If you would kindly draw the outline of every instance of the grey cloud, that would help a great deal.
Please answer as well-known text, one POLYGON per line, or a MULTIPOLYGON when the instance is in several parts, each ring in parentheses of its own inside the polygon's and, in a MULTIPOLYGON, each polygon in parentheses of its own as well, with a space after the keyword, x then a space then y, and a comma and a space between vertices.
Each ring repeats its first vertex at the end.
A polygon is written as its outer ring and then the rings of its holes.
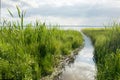
POLYGON ((9 4, 7 4, 5 3, 1 1, 1 8, 8 8, 13 6, 9 4))
POLYGON ((13 4, 12 4, 8 3, 10 2, 6 3, 3 1, 1 1, 1 8, 10 8, 10 7, 14 8, 14 6, 12 5, 18 5, 14 3, 19 2, 21 4, 18 6, 24 7, 25 6, 30 7, 30 5, 22 1, 18 0, 9 0, 12 1, 13 4))
MULTIPOLYGON (((72 6, 65 6, 57 7, 49 5, 45 5, 41 6, 38 8, 33 8, 28 4, 22 1, 18 0, 10 0, 14 2, 18 1, 20 2, 22 7, 26 6, 30 8, 30 9, 27 10, 26 18, 27 17, 36 15, 47 16, 52 16, 67 17, 88 17, 86 18, 93 17, 120 17, 120 8, 114 7, 107 7, 100 5, 96 5, 91 7, 90 5, 79 5, 79 4, 72 6)), ((2 3, 2 8, 5 8, 12 7, 10 4, 2 3)), ((16 14, 15 12, 14 14, 16 14)))
POLYGON ((107 7, 96 8, 98 7, 91 9, 86 12, 90 15, 87 16, 96 17, 120 17, 120 8, 114 7, 109 7, 105 8, 107 7))
POLYGON ((37 15, 50 16, 57 16, 70 17, 77 17, 83 15, 84 15, 85 10, 84 10, 78 6, 67 6, 59 7, 47 6, 43 6, 45 7, 36 8, 32 8, 28 10, 28 14, 31 15, 37 15))
POLYGON ((17 2, 21 0, 9 0, 12 1, 17 2))
POLYGON ((120 16, 120 8, 110 7, 109 8, 103 7, 95 6, 89 9, 89 6, 82 6, 82 7, 78 5, 74 6, 69 6, 55 7, 51 6, 47 5, 49 6, 44 6, 37 8, 33 8, 29 9, 27 13, 28 13, 28 16, 36 15, 49 16, 54 16, 69 17, 99 17, 97 16, 102 17, 115 17, 120 16))

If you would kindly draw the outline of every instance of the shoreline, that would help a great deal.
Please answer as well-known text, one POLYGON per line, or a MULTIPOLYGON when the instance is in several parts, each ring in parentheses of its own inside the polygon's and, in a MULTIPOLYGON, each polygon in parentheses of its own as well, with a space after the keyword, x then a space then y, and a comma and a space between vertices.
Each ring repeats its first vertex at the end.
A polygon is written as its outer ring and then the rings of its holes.
POLYGON ((52 74, 41 78, 40 80, 60 80, 60 76, 62 73, 65 66, 65 65, 69 65, 69 64, 74 62, 75 57, 78 53, 84 46, 84 42, 83 41, 83 45, 77 48, 71 52, 71 54, 64 57, 63 55, 61 60, 60 58, 60 62, 59 65, 55 68, 54 69, 53 73, 52 74))

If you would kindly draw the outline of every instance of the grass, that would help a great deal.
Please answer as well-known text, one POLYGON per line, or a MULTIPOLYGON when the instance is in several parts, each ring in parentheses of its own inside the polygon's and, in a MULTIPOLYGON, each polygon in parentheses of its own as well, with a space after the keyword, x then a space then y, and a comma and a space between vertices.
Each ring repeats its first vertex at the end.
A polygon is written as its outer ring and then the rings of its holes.
POLYGON ((113 24, 113 27, 109 28, 97 29, 83 29, 82 31, 91 38, 95 48, 94 55, 95 60, 97 68, 97 74, 96 79, 99 80, 120 80, 120 24, 113 24))
MULTIPOLYGON (((20 12, 21 12, 19 8, 17 6, 18 14, 21 20, 20 25, 19 22, 7 22, 5 21, 1 27, 0 32, 0 79, 19 80, 38 80, 42 77, 49 75, 53 72, 55 67, 60 63, 61 55, 62 57, 70 54, 72 50, 73 50, 79 47, 83 44, 83 41, 81 33, 77 31, 71 30, 61 30, 57 28, 50 28, 48 29, 44 22, 43 24, 36 22, 34 26, 30 24, 25 25, 25 28, 23 28, 23 18, 24 18, 20 12)), ((9 12, 12 16, 12 11, 11 13, 9 9, 9 12)))

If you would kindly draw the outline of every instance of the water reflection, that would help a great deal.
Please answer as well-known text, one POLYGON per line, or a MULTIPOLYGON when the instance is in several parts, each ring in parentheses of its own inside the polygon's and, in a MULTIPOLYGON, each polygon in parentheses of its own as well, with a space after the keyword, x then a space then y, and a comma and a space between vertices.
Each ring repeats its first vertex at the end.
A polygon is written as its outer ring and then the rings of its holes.
POLYGON ((65 66, 65 70, 63 72, 61 80, 95 80, 95 76, 94 78, 95 74, 95 64, 93 60, 93 54, 94 48, 92 44, 90 39, 86 36, 83 34, 85 42, 85 44, 84 48, 80 51, 79 52, 75 59, 74 64, 73 62, 70 66, 68 65, 65 66))

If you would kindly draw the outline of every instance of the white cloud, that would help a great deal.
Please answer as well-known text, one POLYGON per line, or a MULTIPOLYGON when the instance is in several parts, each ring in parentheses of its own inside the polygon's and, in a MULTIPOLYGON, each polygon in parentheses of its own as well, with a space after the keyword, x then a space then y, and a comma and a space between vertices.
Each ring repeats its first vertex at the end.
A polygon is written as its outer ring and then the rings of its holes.
POLYGON ((6 0, 2 0, 1 3, 1 4, 5 4, 4 3, 8 5, 11 5, 11 7, 16 7, 14 6, 22 4, 18 1, 6 0))
POLYGON ((38 8, 39 6, 39 0, 21 0, 21 2, 23 2, 29 5, 34 8, 38 8))
POLYGON ((44 21, 48 23, 57 24, 80 24, 97 25, 101 25, 105 23, 109 22, 109 19, 113 18, 120 18, 120 1, 118 0, 2 0, 2 6, 3 6, 1 10, 2 12, 1 16, 4 17, 9 17, 6 9, 9 8, 11 9, 14 14, 16 14, 15 6, 18 5, 23 9, 27 9, 28 13, 27 16, 28 17, 24 19, 27 21, 31 21, 29 20, 36 21, 34 20, 38 18, 42 21, 44 21))

